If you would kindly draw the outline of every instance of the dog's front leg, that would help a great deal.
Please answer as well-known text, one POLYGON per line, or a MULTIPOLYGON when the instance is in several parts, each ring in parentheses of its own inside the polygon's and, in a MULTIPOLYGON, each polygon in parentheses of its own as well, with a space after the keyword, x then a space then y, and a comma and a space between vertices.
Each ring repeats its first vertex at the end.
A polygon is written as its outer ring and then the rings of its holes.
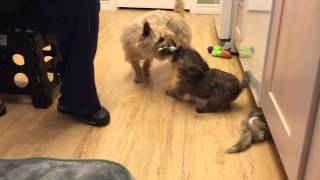
POLYGON ((167 95, 175 98, 179 100, 183 100, 182 97, 183 94, 177 89, 168 89, 170 90, 166 90, 165 93, 167 95))
POLYGON ((135 61, 130 61, 130 65, 131 64, 133 69, 135 73, 135 83, 142 83, 143 81, 143 75, 141 67, 139 61, 133 60, 135 61))
POLYGON ((150 78, 150 69, 152 60, 148 59, 145 59, 143 63, 143 71, 144 77, 148 78, 149 76, 150 78))

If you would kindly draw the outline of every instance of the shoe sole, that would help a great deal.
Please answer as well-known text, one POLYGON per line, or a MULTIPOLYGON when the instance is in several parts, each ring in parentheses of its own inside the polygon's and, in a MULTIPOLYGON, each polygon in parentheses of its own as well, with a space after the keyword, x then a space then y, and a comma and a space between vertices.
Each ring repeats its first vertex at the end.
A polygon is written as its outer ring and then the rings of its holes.
POLYGON ((0 116, 1 116, 5 115, 7 111, 6 112, 6 107, 4 103, 1 102, 0 105, 0 116))
POLYGON ((0 117, 6 114, 6 110, 2 110, 1 112, 0 110, 0 117))
POLYGON ((109 116, 109 120, 106 121, 106 123, 95 123, 91 121, 89 121, 82 115, 70 112, 62 109, 58 106, 57 108, 60 113, 66 114, 71 116, 78 117, 79 119, 78 121, 94 126, 100 127, 107 126, 110 122, 110 118, 109 116))

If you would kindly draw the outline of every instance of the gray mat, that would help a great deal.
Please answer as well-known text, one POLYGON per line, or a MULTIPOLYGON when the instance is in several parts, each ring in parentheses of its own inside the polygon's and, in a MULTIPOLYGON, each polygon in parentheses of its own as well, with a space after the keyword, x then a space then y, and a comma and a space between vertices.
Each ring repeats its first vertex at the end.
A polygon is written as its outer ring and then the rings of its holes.
POLYGON ((0 160, 0 180, 133 180, 133 179, 128 170, 120 164, 109 161, 97 160, 62 160, 46 158, 29 158, 31 159, 11 160, 0 160))

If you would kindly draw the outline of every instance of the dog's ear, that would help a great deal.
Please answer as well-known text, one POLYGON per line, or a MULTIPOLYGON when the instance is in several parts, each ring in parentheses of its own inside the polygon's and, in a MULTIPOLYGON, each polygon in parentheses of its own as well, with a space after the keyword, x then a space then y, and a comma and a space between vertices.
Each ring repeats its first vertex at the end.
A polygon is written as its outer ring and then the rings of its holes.
POLYGON ((173 23, 172 24, 172 20, 169 20, 167 23, 167 27, 171 27, 173 23))
POLYGON ((143 30, 143 37, 146 37, 150 35, 151 33, 151 28, 148 22, 147 21, 144 23, 143 30))

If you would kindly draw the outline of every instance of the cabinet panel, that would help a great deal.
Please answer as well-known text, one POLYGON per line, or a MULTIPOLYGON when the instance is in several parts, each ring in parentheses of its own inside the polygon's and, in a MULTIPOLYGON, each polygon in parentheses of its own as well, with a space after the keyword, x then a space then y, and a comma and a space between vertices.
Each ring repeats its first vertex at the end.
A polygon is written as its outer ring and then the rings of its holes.
POLYGON ((316 84, 318 77, 320 50, 320 46, 317 45, 320 40, 320 22, 318 18, 320 14, 318 10, 320 6, 320 1, 316 0, 311 0, 307 3, 297 0, 283 1, 285 0, 275 0, 274 15, 272 20, 271 39, 267 59, 266 70, 264 76, 262 96, 262 100, 261 104, 266 116, 274 138, 279 153, 289 178, 293 180, 302 178, 304 171, 305 161, 312 128, 314 122, 315 104, 318 103, 316 94, 318 93, 316 84))

